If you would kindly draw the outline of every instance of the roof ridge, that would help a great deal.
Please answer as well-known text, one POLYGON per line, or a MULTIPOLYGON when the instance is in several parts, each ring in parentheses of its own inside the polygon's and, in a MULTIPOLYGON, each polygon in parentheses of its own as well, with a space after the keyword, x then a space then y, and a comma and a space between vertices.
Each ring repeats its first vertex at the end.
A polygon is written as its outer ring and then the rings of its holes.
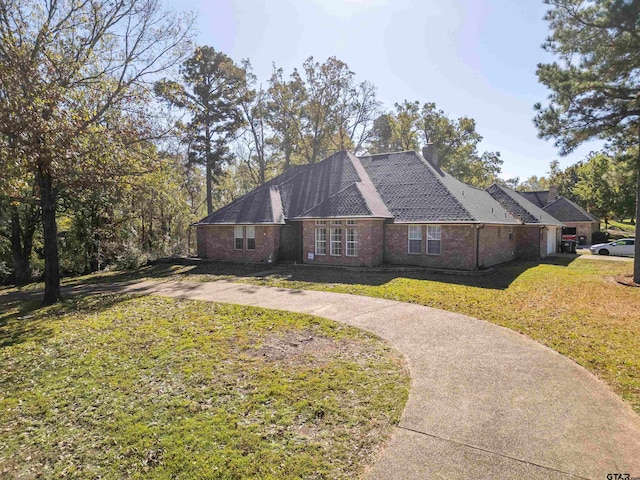
MULTIPOLYGON (((402 153, 407 153, 412 152, 416 153, 415 150, 399 150, 401 151, 386 152, 371 154, 362 155, 358 155, 352 154, 358 158, 362 158, 379 156, 386 155, 392 155, 402 153)), ((346 152, 349 153, 350 155, 350 152, 346 152)))
MULTIPOLYGON (((443 179, 452 180, 459 183, 464 187, 473 188, 444 171, 441 167, 437 167, 427 160, 419 152, 413 151, 412 153, 426 166, 431 169, 443 179)), ((477 220, 476 216, 458 199, 457 194, 453 192, 447 183, 439 179, 438 180, 449 193, 455 201, 468 215, 472 220, 477 220)), ((465 194, 462 192, 463 196, 465 194)))

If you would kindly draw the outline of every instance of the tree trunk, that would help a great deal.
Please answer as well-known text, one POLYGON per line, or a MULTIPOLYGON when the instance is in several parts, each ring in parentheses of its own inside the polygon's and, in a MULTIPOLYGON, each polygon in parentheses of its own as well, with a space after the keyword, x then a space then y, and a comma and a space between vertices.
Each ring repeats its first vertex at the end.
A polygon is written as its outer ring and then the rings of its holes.
POLYGON ((44 246, 45 268, 45 292, 43 301, 43 305, 51 305, 62 299, 60 288, 59 257, 57 239, 56 206, 56 201, 55 194, 52 183, 51 173, 39 167, 39 180, 41 200, 44 246))
MULTIPOLYGON (((633 281, 638 284, 640 284, 640 242, 639 244, 640 236, 640 222, 637 221, 635 231, 635 249, 633 281)), ((640 125, 638 131, 638 155, 636 167, 637 184, 636 201, 636 209, 635 218, 640 220, 640 125)))
POLYGON ((29 244, 29 248, 23 248, 22 233, 22 229, 20 223, 20 218, 17 206, 11 206, 11 238, 12 252, 14 271, 14 281, 17 286, 24 285, 30 282, 31 276, 30 259, 32 238, 29 244))
POLYGON ((212 184, 213 181, 212 176, 213 165, 212 164, 213 160, 212 157, 211 134, 210 129, 208 124, 205 129, 205 159, 206 171, 205 173, 206 177, 205 181, 206 181, 207 209, 207 217, 213 213, 213 206, 212 197, 213 193, 212 184))

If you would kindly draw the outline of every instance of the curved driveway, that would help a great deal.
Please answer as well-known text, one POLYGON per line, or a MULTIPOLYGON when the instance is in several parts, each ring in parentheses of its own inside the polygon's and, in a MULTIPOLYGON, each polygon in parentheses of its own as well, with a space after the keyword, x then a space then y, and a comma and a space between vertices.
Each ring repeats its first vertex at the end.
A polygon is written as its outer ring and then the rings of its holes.
POLYGON ((223 281, 203 283, 189 282, 144 282, 128 287, 128 291, 256 306, 313 314, 368 330, 387 340, 406 356, 411 372, 412 382, 408 403, 391 440, 367 476, 374 479, 424 479, 428 478, 459 479, 569 479, 574 478, 607 479, 607 474, 626 473, 640 478, 640 417, 604 384, 584 369, 565 357, 517 333, 484 321, 427 307, 387 300, 343 294, 254 286, 223 281))

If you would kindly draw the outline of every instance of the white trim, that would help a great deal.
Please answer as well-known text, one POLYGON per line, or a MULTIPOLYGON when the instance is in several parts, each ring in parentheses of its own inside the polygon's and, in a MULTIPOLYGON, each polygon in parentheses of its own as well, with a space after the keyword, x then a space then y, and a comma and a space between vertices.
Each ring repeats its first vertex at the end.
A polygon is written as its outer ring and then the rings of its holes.
POLYGON ((342 256, 342 252, 343 248, 342 243, 342 228, 330 228, 329 238, 330 244, 330 256, 342 256), (334 232, 338 233, 339 238, 338 240, 334 240, 334 232), (335 249, 340 251, 338 253, 334 253, 334 245, 338 247, 335 249))
POLYGON ((422 253, 422 225, 408 225, 407 232, 408 243, 407 244, 407 253, 411 255, 417 255, 422 253), (411 241, 421 241, 417 251, 411 251, 411 241), (419 238, 414 235, 412 238, 412 228, 414 233, 416 232, 420 233, 419 238))
POLYGON ((358 233, 357 228, 352 226, 345 229, 345 241, 346 245, 345 252, 345 256, 350 257, 357 257, 359 253, 358 250, 358 233), (349 240, 349 231, 353 232, 353 240, 349 240), (353 250, 353 253, 349 254, 350 246, 353 250))
POLYGON ((327 254, 327 228, 325 227, 318 227, 320 228, 315 228, 315 237, 314 235, 315 241, 314 240, 315 247, 315 255, 318 256, 318 255, 323 256, 327 254), (318 245, 323 243, 324 247, 324 252, 322 253, 321 254, 318 250, 318 245), (320 231, 324 231, 323 232, 324 239, 320 239, 319 240, 318 235, 320 231))
POLYGON ((426 245, 426 249, 425 251, 426 255, 441 255, 442 251, 442 241, 441 237, 442 229, 440 225, 427 225, 426 245), (433 252, 433 253, 429 252, 429 242, 437 242, 438 248, 438 253, 433 252), (430 229, 434 229, 432 234, 433 238, 430 238, 430 229))

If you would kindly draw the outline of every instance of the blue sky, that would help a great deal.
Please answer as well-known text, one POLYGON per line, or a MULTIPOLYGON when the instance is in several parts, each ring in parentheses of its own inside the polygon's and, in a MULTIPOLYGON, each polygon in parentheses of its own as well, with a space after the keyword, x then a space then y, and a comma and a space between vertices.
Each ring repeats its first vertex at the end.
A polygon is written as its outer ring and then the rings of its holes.
POLYGON ((321 62, 333 55, 347 63, 358 81, 368 80, 377 86, 379 99, 389 108, 405 99, 433 102, 451 117, 470 116, 476 120, 478 132, 484 137, 480 150, 500 151, 504 161, 502 177, 507 178, 518 176, 522 181, 532 175, 546 175, 551 160, 556 159, 565 167, 582 159, 600 144, 587 144, 568 157, 560 157, 552 141, 539 140, 533 122, 533 103, 546 100, 547 92, 536 80, 536 64, 552 60, 540 47, 548 33, 543 17, 547 7, 539 0, 176 0, 165 0, 171 9, 193 12, 197 15, 199 30, 198 43, 212 46, 238 61, 248 57, 257 76, 266 83, 274 63, 288 74, 310 56, 321 62))

